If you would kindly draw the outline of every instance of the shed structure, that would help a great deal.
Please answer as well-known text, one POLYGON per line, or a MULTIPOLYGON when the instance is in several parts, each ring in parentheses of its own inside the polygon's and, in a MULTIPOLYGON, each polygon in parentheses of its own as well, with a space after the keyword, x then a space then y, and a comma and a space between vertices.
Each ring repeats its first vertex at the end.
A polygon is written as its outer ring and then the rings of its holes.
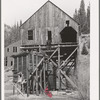
POLYGON ((18 79, 18 73, 21 72, 26 80, 27 82, 27 95, 29 95, 31 93, 39 95, 40 93, 44 93, 45 90, 48 86, 48 89, 52 91, 55 90, 63 90, 69 88, 68 86, 70 86, 67 84, 71 84, 71 88, 78 88, 70 78, 70 71, 73 70, 73 72, 74 72, 77 66, 78 42, 78 23, 72 18, 58 7, 50 1, 48 1, 37 11, 27 20, 21 25, 20 29, 22 45, 21 46, 22 53, 15 55, 11 56, 13 57, 15 62, 14 65, 14 76, 13 80, 15 84, 16 83, 18 79))

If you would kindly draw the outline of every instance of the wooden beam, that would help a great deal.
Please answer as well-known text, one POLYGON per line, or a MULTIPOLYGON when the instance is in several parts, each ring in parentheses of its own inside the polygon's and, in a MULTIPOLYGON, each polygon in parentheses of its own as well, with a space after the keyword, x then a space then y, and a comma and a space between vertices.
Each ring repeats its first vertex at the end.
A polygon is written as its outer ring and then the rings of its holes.
MULTIPOLYGON (((16 62, 17 66, 17 74, 19 71, 19 60, 17 56, 17 64, 16 62)), ((17 83, 17 87, 18 89, 18 85, 17 83)), ((18 90, 17 93, 18 95, 18 90)), ((17 78, 17 80, 18 80, 18 79, 17 78)))
MULTIPOLYGON (((54 56, 51 58, 57 58, 59 56, 54 56)), ((60 58, 64 56, 62 55, 60 55, 60 58)))
POLYGON ((51 56, 47 59, 50 60, 51 59, 53 55, 57 52, 58 48, 51 54, 51 56))
POLYGON ((15 95, 15 86, 13 84, 13 95, 15 95))
POLYGON ((54 50, 42 50, 45 52, 54 52, 54 50))
MULTIPOLYGON (((39 84, 42 91, 44 92, 44 90, 41 84, 40 83, 39 81, 38 84, 39 84)), ((36 80, 36 76, 34 79, 36 80)))
MULTIPOLYGON (((42 87, 42 80, 43 82, 42 77, 42 70, 40 70, 40 83, 42 87)), ((42 89, 40 92, 42 93, 42 89)))
POLYGON ((75 49, 67 58, 61 65, 60 68, 65 65, 65 64, 71 56, 75 53, 78 48, 77 46, 75 49))
POLYGON ((35 80, 33 75, 33 94, 35 94, 35 80))
POLYGON ((59 81, 58 89, 61 90, 61 83, 60 80, 61 82, 60 75, 60 68, 59 70, 60 66, 60 46, 58 44, 58 50, 57 48, 58 52, 58 83, 59 81))
POLYGON ((41 52, 41 45, 39 45, 39 52, 41 52))
POLYGON ((20 88, 19 90, 15 84, 11 84, 14 86, 12 87, 15 87, 20 94, 24 97, 24 95, 20 90, 20 88))
POLYGON ((61 79, 61 83, 66 87, 66 85, 64 81, 62 80, 64 79, 61 79))
MULTIPOLYGON (((22 70, 22 74, 24 75, 23 69, 24 71, 23 64, 23 55, 22 57, 22 62, 21 60, 22 70)), ((22 93, 24 90, 24 88, 22 84, 22 93)))
POLYGON ((36 68, 34 70, 32 74, 34 74, 34 73, 43 61, 44 59, 44 57, 43 57, 40 62, 36 64, 36 68))
MULTIPOLYGON (((54 65, 55 67, 59 67, 58 66, 51 58, 50 60, 54 65)), ((46 53, 44 54, 48 57, 49 57, 46 53)))
POLYGON ((23 55, 22 58, 22 63, 21 61, 22 65, 21 63, 22 67, 22 74, 23 72, 23 55))
POLYGON ((43 76, 44 82, 44 90, 46 87, 46 79, 45 70, 45 66, 46 68, 44 61, 43 63, 43 74, 44 78, 43 76))
POLYGON ((17 73, 19 70, 19 61, 18 60, 19 60, 17 56, 17 63, 16 62, 17 66, 17 73))
POLYGON ((74 88, 78 89, 78 88, 70 78, 60 69, 61 74, 63 74, 65 76, 66 80, 70 81, 69 82, 72 86, 74 88))
POLYGON ((27 68, 26 67, 27 79, 27 98, 29 95, 29 75, 28 71, 29 63, 29 58, 27 54, 26 58, 27 68))
MULTIPOLYGON (((70 62, 72 62, 73 64, 74 60, 73 59, 73 63, 71 59, 69 60, 68 61, 66 65, 70 62)), ((62 71, 65 67, 67 67, 69 66, 65 66, 61 67, 62 71)), ((71 65, 70 64, 70 66, 71 66, 71 65)))
MULTIPOLYGON (((32 65, 34 71, 34 52, 32 52, 32 65)), ((34 76, 32 77, 33 79, 33 91, 32 89, 33 93, 34 94, 35 89, 34 88, 35 84, 34 80, 34 76)))
POLYGON ((77 45, 60 45, 60 47, 77 47, 77 45))
MULTIPOLYGON (((62 43, 64 44, 59 44, 61 48, 62 47, 77 47, 79 45, 76 43, 62 43)), ((28 46, 27 45, 19 47, 22 49, 38 49, 39 47, 39 45, 33 46, 35 45, 30 45, 28 46)), ((57 48, 58 46, 58 44, 51 44, 51 48, 57 48)), ((43 48, 47 48, 47 45, 41 45, 41 50, 43 48)))
POLYGON ((79 53, 77 49, 75 57, 75 67, 74 72, 78 71, 77 70, 78 58, 79 53))
POLYGON ((39 95, 38 88, 38 56, 36 54, 36 69, 37 67, 36 72, 36 95, 39 95))

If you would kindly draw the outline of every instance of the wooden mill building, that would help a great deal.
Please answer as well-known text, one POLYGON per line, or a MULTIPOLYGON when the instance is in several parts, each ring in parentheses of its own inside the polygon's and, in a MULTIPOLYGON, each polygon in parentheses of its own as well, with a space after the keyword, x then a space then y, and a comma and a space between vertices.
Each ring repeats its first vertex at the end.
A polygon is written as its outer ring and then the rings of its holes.
POLYGON ((60 90, 67 89, 67 85, 65 83, 68 82, 69 85, 70 83, 72 87, 76 88, 76 86, 70 78, 70 74, 69 74, 71 70, 75 70, 77 66, 77 60, 78 42, 79 26, 77 22, 66 13, 50 1, 48 1, 38 10, 28 19, 22 24, 20 28, 21 40, 21 45, 20 49, 23 51, 21 53, 12 56, 14 59, 14 68, 13 72, 14 78, 14 83, 16 83, 18 78, 18 73, 21 72, 26 80, 27 80, 27 93, 29 96, 30 87, 30 83, 28 82, 30 78, 30 74, 31 76, 31 81, 32 79, 31 86, 31 92, 38 95, 39 93, 43 93, 46 87, 50 88, 49 85, 48 81, 49 75, 54 76, 49 78, 52 80, 54 77, 54 81, 51 83, 53 86, 54 87, 50 90, 60 90), (64 78, 67 81, 64 83, 63 81, 64 78), (65 87, 64 89, 62 85, 63 83, 65 87), (52 74, 49 73, 50 70, 52 74))

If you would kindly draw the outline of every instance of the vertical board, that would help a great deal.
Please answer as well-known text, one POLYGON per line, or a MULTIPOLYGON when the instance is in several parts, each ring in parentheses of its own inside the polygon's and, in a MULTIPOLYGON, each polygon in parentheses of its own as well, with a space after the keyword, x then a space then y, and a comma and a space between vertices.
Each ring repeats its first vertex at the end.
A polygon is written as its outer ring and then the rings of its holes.
POLYGON ((23 72, 25 80, 26 78, 26 66, 27 68, 26 61, 26 56, 23 56, 23 72))
POLYGON ((19 69, 18 67, 19 70, 17 71, 22 72, 22 57, 17 57, 19 58, 18 61, 19 69))
POLYGON ((13 78, 13 82, 17 82, 18 77, 17 74, 17 57, 15 57, 14 60, 14 67, 13 78))

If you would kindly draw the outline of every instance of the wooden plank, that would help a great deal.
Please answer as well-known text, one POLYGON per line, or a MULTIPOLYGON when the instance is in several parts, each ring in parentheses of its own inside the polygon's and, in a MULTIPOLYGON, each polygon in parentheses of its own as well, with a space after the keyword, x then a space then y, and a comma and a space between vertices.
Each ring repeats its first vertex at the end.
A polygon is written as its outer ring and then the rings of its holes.
POLYGON ((49 52, 54 52, 54 50, 44 50, 42 51, 49 52))
POLYGON ((66 67, 70 67, 73 66, 75 61, 73 60, 74 61, 69 61, 67 64, 70 62, 72 62, 72 64, 70 65, 65 66, 61 68, 62 70, 66 67))
POLYGON ((39 45, 39 52, 41 52, 41 45, 39 45))
POLYGON ((19 90, 15 84, 12 84, 23 97, 24 97, 24 95, 20 90, 20 88, 19 90))
POLYGON ((67 58, 61 65, 60 68, 65 65, 65 64, 71 56, 75 53, 78 48, 77 46, 75 49, 67 58))
POLYGON ((43 74, 44 78, 43 77, 44 80, 44 90, 46 87, 46 79, 45 68, 45 63, 43 63, 43 72, 44 76, 43 74))
POLYGON ((15 86, 13 86, 13 95, 15 95, 15 86))
MULTIPOLYGON (((54 65, 55 67, 59 67, 58 66, 51 58, 50 60, 54 65)), ((44 54, 48 57, 49 57, 46 53, 44 54)))
MULTIPOLYGON (((54 56, 51 58, 57 58, 59 56, 54 56)), ((60 55, 60 58, 64 56, 62 55, 60 55)))
POLYGON ((75 73, 77 70, 78 58, 79 53, 78 50, 80 49, 77 49, 75 57, 75 71, 74 69, 75 73))
MULTIPOLYGON (((33 71, 34 69, 34 51, 32 54, 32 61, 33 71)), ((33 79, 33 91, 32 89, 33 93, 34 95, 35 88, 34 90, 35 85, 34 80, 34 76, 32 77, 33 79)))
POLYGON ((59 67, 58 66, 51 58, 50 60, 54 65, 55 67, 59 67))
POLYGON ((17 71, 18 73, 19 71, 19 61, 18 60, 19 60, 17 56, 17 71))
POLYGON ((65 76, 66 80, 70 81, 69 82, 72 86, 74 88, 78 89, 78 88, 70 78, 60 69, 61 74, 63 74, 65 76))
MULTIPOLYGON (((60 45, 60 47, 77 47, 79 45, 75 44, 67 45, 69 44, 62 44, 64 45, 60 45)), ((28 46, 30 47, 25 46, 24 48, 24 46, 19 48, 24 49, 36 49, 40 47, 36 46, 35 47, 33 46, 28 46)), ((51 45, 51 48, 57 48, 58 47, 57 43, 56 45, 51 45)), ((41 46, 42 49, 47 47, 45 46, 47 45, 45 45, 41 46)))
POLYGON ((58 84, 58 89, 61 90, 61 82, 60 75, 61 77, 60 72, 60 68, 59 70, 60 66, 60 46, 58 44, 58 80, 59 84, 58 82, 59 86, 58 84))
MULTIPOLYGON (((42 77, 42 70, 40 70, 40 83, 42 87, 42 80, 43 82, 42 77)), ((42 93, 42 90, 39 92, 42 93)))
MULTIPOLYGON (((39 95, 38 86, 38 68, 36 70, 36 95, 39 95)), ((38 67, 38 57, 36 54, 36 67, 38 67)))
POLYGON ((58 48, 51 54, 51 55, 48 60, 50 60, 55 53, 57 52, 58 48))
MULTIPOLYGON (((25 80, 23 69, 24 69, 23 66, 23 55, 21 60, 22 62, 21 63, 22 67, 22 71, 23 77, 25 80)), ((22 84, 22 93, 24 90, 24 88, 22 84)))
POLYGON ((27 98, 29 95, 29 83, 28 85, 29 81, 29 75, 28 71, 29 63, 29 58, 27 54, 26 58, 27 68, 26 67, 27 79, 27 98))
POLYGON ((35 94, 35 80, 33 75, 33 94, 35 94))
MULTIPOLYGON (((17 66, 17 74, 19 71, 19 58, 17 56, 17 64, 16 62, 17 66)), ((18 85, 17 83, 17 87, 18 89, 18 85)), ((18 90, 17 93, 18 95, 18 90)))
POLYGON ((23 68, 24 70, 23 65, 23 55, 22 57, 22 63, 21 61, 22 65, 21 63, 22 67, 22 74, 23 72, 23 68))
MULTIPOLYGON (((39 81, 38 84, 39 84, 42 91, 43 92, 45 93, 43 88, 41 84, 40 83, 39 81)), ((34 78, 35 80, 36 82, 36 77, 34 78)))
POLYGON ((44 56, 38 64, 37 62, 37 65, 32 74, 34 74, 34 73, 43 61, 44 60, 44 56))

